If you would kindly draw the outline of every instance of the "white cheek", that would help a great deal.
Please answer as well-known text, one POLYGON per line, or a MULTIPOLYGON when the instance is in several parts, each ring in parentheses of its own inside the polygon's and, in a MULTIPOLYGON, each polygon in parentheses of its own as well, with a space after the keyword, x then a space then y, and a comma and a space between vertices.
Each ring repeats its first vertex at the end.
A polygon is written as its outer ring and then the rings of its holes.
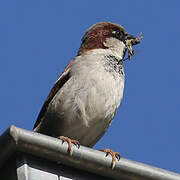
POLYGON ((109 48, 109 51, 110 49, 113 53, 114 54, 117 56, 121 57, 122 59, 123 53, 123 52, 126 46, 125 45, 123 42, 115 38, 111 37, 112 38, 107 38, 105 42, 103 43, 104 45, 105 46, 109 48))

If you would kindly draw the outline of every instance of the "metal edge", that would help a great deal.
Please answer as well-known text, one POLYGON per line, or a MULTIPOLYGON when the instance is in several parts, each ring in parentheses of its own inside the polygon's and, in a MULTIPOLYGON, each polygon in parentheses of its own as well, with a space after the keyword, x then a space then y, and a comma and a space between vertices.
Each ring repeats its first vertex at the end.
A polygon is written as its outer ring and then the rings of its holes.
POLYGON ((12 153, 14 150, 27 153, 58 163, 61 163, 73 167, 103 176, 115 179, 125 179, 132 180, 136 179, 141 180, 147 179, 148 180, 180 180, 180 174, 178 174, 165 170, 123 158, 120 159, 120 161, 116 162, 115 168, 112 171, 111 166, 111 157, 105 157, 104 153, 93 149, 82 146, 79 149, 73 145, 73 151, 72 156, 69 155, 67 149, 67 143, 62 143, 62 141, 58 139, 34 132, 22 129, 14 126, 10 126, 10 128, 4 133, 0 139, 0 147, 4 147, 0 150, 0 159, 9 155, 8 152, 12 153), (6 146, 1 146, 2 143, 6 144, 6 146), (1 153, 2 151, 3 155, 1 153))
POLYGON ((15 136, 14 137, 15 133, 17 135, 16 131, 16 127, 12 125, 0 136, 0 168, 4 162, 11 156, 16 149, 16 144, 17 144, 15 140, 16 139, 18 138, 14 138, 15 136))

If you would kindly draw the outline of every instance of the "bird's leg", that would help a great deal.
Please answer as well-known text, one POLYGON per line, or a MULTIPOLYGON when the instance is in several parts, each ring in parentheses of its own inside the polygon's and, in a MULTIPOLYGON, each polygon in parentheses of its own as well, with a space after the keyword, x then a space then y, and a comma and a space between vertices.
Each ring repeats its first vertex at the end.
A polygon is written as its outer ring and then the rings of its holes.
POLYGON ((116 158, 119 162, 120 158, 120 156, 119 152, 114 152, 113 150, 109 149, 102 149, 104 150, 99 150, 106 153, 106 157, 110 154, 112 157, 111 168, 114 169, 115 165, 116 158))
POLYGON ((67 137, 61 136, 60 136, 57 138, 62 140, 62 144, 65 142, 69 143, 68 144, 68 151, 71 156, 72 154, 72 143, 78 147, 79 148, 80 147, 80 143, 76 140, 71 139, 67 137))

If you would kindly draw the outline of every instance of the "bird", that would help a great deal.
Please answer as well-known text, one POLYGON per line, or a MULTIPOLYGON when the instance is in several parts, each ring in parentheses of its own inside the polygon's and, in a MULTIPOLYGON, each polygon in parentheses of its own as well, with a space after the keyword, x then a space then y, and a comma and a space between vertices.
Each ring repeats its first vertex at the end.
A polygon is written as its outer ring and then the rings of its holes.
MULTIPOLYGON (((123 65, 124 63, 126 53, 128 50, 128 60, 134 53, 131 47, 139 43, 142 38, 137 38, 127 32, 123 26, 110 22, 101 22, 93 25, 86 31, 81 41, 82 41, 76 57, 68 64, 55 83, 43 105, 33 129, 36 132, 57 138, 57 137, 68 143, 68 151, 72 156, 72 143, 78 146, 83 145, 92 148, 104 134, 110 126, 119 106, 120 106, 123 96, 124 90, 125 74, 123 65)), ((114 168, 116 158, 120 158, 119 152, 114 152, 109 149, 104 149, 103 151, 112 156, 112 162, 111 167, 114 168)))

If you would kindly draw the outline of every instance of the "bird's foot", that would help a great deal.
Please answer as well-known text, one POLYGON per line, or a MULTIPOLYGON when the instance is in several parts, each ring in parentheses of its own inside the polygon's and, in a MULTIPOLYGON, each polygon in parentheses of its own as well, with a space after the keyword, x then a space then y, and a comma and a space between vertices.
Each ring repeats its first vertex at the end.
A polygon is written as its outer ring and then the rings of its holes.
POLYGON ((68 151, 71 156, 72 154, 72 143, 79 148, 80 147, 80 143, 76 140, 71 139, 67 137, 61 136, 60 136, 57 138, 62 140, 62 144, 65 142, 69 143, 68 144, 68 151))
POLYGON ((113 150, 109 149, 102 149, 104 150, 99 150, 106 153, 106 157, 110 154, 112 157, 111 167, 113 170, 115 166, 116 158, 119 162, 120 159, 120 155, 119 152, 114 152, 113 150))

